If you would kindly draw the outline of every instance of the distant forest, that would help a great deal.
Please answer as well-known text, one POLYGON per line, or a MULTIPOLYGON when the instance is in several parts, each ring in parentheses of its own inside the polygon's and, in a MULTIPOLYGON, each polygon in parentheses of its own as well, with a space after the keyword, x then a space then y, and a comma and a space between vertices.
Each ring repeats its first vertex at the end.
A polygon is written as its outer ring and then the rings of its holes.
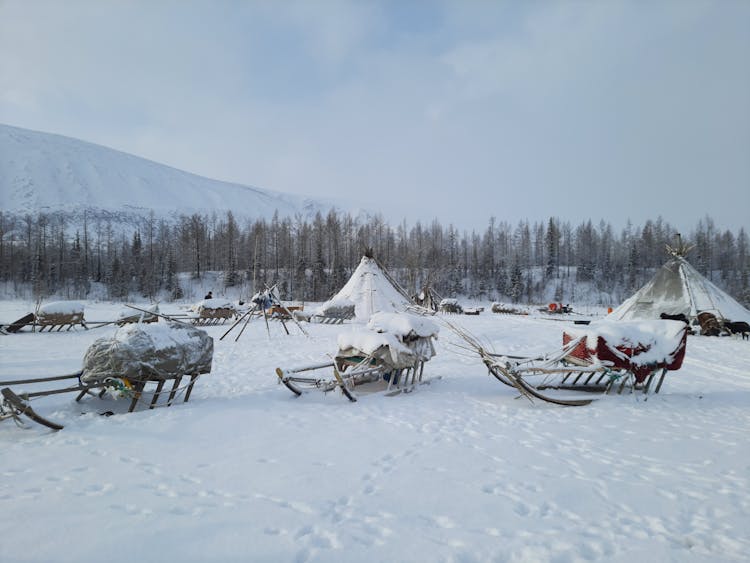
MULTIPOLYGON (((516 224, 490 219, 484 230, 466 232, 438 222, 390 225, 378 216, 364 220, 333 211, 307 220, 299 216, 238 222, 232 213, 184 216, 172 221, 151 218, 127 232, 103 219, 87 219, 72 225, 64 216, 43 214, 19 216, 0 211, 0 280, 17 293, 31 288, 36 299, 54 296, 85 299, 94 284, 101 284, 109 298, 122 301, 137 295, 153 299, 182 299, 179 272, 198 278, 207 271, 221 271, 220 281, 226 288, 241 287, 248 293, 277 282, 284 300, 323 301, 340 289, 359 262, 365 249, 371 248, 375 256, 409 292, 417 292, 427 283, 444 297, 453 296, 518 303, 543 303, 549 300, 606 304, 623 299, 647 281, 666 260, 665 245, 673 243, 676 229, 660 218, 616 231, 609 223, 588 221, 575 225, 555 217, 539 222, 520 221, 516 224)), ((750 302, 750 265, 747 232, 718 229, 710 217, 700 219, 690 233, 683 233, 683 240, 696 246, 687 257, 698 270, 747 306, 750 302)))

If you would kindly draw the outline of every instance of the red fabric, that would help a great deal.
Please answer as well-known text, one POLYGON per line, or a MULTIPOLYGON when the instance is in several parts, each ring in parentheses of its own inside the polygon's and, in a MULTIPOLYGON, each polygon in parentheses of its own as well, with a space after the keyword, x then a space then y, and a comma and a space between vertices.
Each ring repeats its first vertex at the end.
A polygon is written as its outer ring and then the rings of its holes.
MULTIPOLYGON (((609 343, 601 336, 597 336, 596 348, 592 349, 587 347, 587 339, 583 338, 568 355, 585 362, 594 362, 595 360, 611 362, 613 367, 626 370, 633 373, 638 383, 643 382, 649 374, 658 369, 666 368, 671 371, 680 369, 684 359, 686 347, 687 326, 678 346, 670 355, 673 359, 668 363, 664 362, 656 364, 641 364, 637 362, 637 357, 649 349, 649 345, 638 344, 634 347, 621 343, 609 343)), ((576 338, 564 332, 563 337, 563 346, 565 346, 576 338)))

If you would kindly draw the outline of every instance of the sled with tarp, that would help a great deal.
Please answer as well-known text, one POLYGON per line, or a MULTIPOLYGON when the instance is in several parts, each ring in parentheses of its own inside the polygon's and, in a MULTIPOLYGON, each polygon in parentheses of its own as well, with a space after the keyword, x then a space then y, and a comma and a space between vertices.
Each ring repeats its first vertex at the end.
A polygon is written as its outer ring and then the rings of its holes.
POLYGON ((416 386, 426 384, 437 378, 424 378, 424 364, 435 355, 434 341, 440 329, 432 320, 405 313, 375 313, 365 327, 359 327, 340 334, 338 338, 338 350, 332 361, 288 369, 277 368, 276 373, 280 381, 297 396, 309 391, 329 392, 338 389, 351 401, 357 401, 358 395, 381 392, 391 395, 412 391, 416 386))
POLYGON ((213 339, 202 330, 183 323, 163 323, 155 325, 134 324, 119 328, 113 336, 98 339, 89 348, 84 356, 82 370, 74 374, 1 382, 0 420, 12 418, 20 422, 22 415, 58 431, 62 426, 44 418, 31 406, 31 402, 42 397, 65 393, 77 393, 76 402, 87 396, 121 398, 131 401, 127 412, 133 412, 141 401, 148 400, 150 409, 160 406, 170 406, 181 397, 187 402, 197 379, 204 374, 210 373, 213 356, 213 339), (60 388, 31 391, 29 386, 45 386, 64 381, 76 382, 60 388), (168 396, 162 404, 157 403, 168 391, 168 396))
POLYGON ((570 391, 607 393, 640 392, 646 394, 652 390, 657 394, 661 389, 667 372, 680 369, 685 353, 688 327, 680 321, 660 320, 636 322, 614 322, 602 321, 585 326, 566 329, 563 333, 563 347, 554 353, 537 357, 523 357, 492 353, 486 350, 476 338, 459 329, 471 349, 479 354, 491 375, 503 383, 515 388, 524 396, 562 405, 577 406, 589 404, 592 400, 585 398, 570 398, 558 393, 551 395, 547 391, 570 391))

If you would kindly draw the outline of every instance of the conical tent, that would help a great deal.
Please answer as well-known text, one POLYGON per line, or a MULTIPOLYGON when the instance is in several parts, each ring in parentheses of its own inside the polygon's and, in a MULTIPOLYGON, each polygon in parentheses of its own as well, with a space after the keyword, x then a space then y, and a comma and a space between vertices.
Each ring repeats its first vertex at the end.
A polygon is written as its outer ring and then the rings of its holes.
POLYGON ((362 260, 342 289, 333 297, 321 306, 322 311, 331 306, 335 307, 343 303, 353 303, 355 307, 355 315, 358 320, 367 321, 375 312, 390 312, 403 311, 415 304, 408 295, 388 273, 385 269, 380 266, 375 258, 363 256, 362 260))
POLYGON ((649 282, 612 312, 608 317, 617 320, 659 319, 662 313, 673 315, 684 314, 691 322, 700 312, 709 312, 721 320, 750 322, 750 312, 734 299, 703 276, 680 255, 674 255, 656 274, 649 282))

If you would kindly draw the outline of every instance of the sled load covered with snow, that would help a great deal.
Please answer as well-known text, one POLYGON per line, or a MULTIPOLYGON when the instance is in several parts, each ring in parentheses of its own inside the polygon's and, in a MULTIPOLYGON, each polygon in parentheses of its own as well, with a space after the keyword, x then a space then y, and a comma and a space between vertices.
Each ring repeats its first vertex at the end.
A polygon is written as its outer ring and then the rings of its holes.
POLYGON ((323 363, 288 369, 277 368, 276 372, 281 382, 296 395, 302 395, 305 391, 316 390, 326 392, 338 389, 351 401, 356 401, 358 393, 384 392, 389 395, 412 391, 416 386, 432 381, 423 377, 424 364, 435 355, 434 340, 438 336, 439 328, 434 322, 426 318, 406 313, 389 313, 381 312, 373 315, 367 325, 340 334, 338 338, 338 350, 332 362, 323 363), (330 370, 330 375, 313 376, 314 372, 324 372, 330 370))
POLYGON ((113 336, 98 339, 89 348, 84 357, 82 370, 74 374, 42 378, 0 382, 1 385, 27 385, 76 379, 76 384, 57 389, 34 391, 14 391, 7 387, 2 389, 3 398, 0 408, 0 418, 16 418, 23 414, 35 421, 57 430, 63 427, 43 418, 30 407, 28 401, 35 398, 69 392, 77 392, 76 401, 80 401, 86 394, 101 398, 107 395, 131 400, 128 412, 134 411, 140 400, 146 396, 150 397, 149 409, 157 405, 167 383, 172 382, 166 402, 163 406, 170 406, 178 396, 184 395, 184 402, 188 401, 194 385, 200 375, 210 373, 213 359, 213 339, 202 330, 183 323, 163 323, 155 325, 134 324, 119 328, 113 336), (146 387, 151 384, 156 386, 147 392, 146 387), (183 378, 187 378, 186 384, 182 386, 183 378))
POLYGON ((193 306, 191 320, 193 324, 203 326, 222 324, 236 316, 236 310, 233 304, 229 300, 220 298, 203 299, 193 306))
POLYGON ((60 301, 45 304, 37 307, 36 313, 29 313, 2 328, 6 333, 17 333, 27 326, 33 330, 41 332, 45 330, 58 332, 65 328, 67 332, 76 326, 87 328, 84 318, 84 305, 76 301, 60 301))
POLYGON ((440 301, 439 307, 439 311, 443 313, 458 314, 463 314, 464 310, 456 298, 445 298, 440 301))
POLYGON ((457 329, 472 350, 479 354, 491 374, 503 383, 515 388, 523 395, 531 399, 535 398, 561 405, 578 406, 589 404, 592 399, 568 398, 559 394, 549 395, 545 391, 579 391, 604 393, 615 392, 619 394, 626 390, 647 394, 650 390, 659 393, 667 372, 680 369, 685 353, 688 328, 685 323, 670 320, 623 322, 600 321, 586 326, 565 329, 562 350, 540 357, 523 357, 489 353, 479 341, 461 329, 457 329))
POLYGON ((79 325, 86 328, 84 321, 84 307, 82 303, 74 301, 61 301, 46 304, 39 307, 36 314, 35 323, 41 333, 46 327, 50 332, 54 330, 59 331, 64 328, 69 331, 73 326, 79 325))
POLYGON ((122 310, 119 314, 116 323, 119 326, 123 326, 127 324, 138 323, 153 323, 158 322, 159 314, 159 308, 157 304, 154 304, 145 309, 138 310, 131 307, 122 310))

